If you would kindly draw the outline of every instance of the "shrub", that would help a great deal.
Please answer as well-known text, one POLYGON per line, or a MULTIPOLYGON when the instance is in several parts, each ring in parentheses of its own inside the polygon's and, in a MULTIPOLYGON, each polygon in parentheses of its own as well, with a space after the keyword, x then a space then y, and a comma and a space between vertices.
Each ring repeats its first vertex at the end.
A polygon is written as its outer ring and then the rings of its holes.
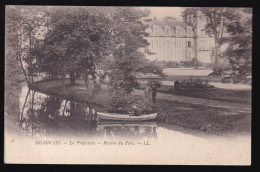
POLYGON ((134 115, 146 114, 155 111, 156 106, 150 103, 146 102, 143 98, 134 96, 132 94, 128 94, 124 92, 113 92, 111 95, 111 100, 106 106, 107 111, 112 113, 129 114, 136 114, 134 115))
POLYGON ((231 72, 228 67, 214 67, 213 70, 213 72, 208 75, 210 76, 220 76, 229 75, 231 72))
POLYGON ((186 80, 186 79, 182 81, 175 81, 174 85, 174 89, 176 90, 183 89, 205 89, 214 88, 214 86, 208 84, 208 80, 203 80, 198 77, 197 79, 193 79, 192 76, 190 79, 186 80))
POLYGON ((198 67, 202 65, 201 62, 198 61, 198 60, 194 58, 190 61, 181 61, 180 65, 186 67, 198 67))
POLYGON ((170 68, 178 68, 179 67, 179 63, 175 61, 169 61, 165 63, 167 64, 163 67, 170 68))
POLYGON ((158 88, 160 88, 162 84, 161 81, 155 80, 149 80, 147 84, 150 85, 154 85, 158 88))

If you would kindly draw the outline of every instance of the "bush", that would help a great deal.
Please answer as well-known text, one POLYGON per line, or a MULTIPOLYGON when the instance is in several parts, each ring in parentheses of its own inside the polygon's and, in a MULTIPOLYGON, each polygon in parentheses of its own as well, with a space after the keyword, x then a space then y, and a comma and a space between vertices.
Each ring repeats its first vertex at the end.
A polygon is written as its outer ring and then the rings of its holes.
POLYGON ((123 92, 113 92, 113 94, 111 94, 112 99, 111 100, 106 106, 107 111, 111 113, 128 114, 133 114, 137 115, 150 113, 155 111, 156 107, 156 106, 150 103, 147 103, 143 98, 134 96, 132 94, 128 94, 123 92))
POLYGON ((180 65, 186 67, 197 67, 202 66, 201 62, 200 62, 196 59, 194 58, 190 61, 181 61, 180 65))
POLYGON ((214 86, 208 84, 208 80, 203 80, 198 77, 197 79, 193 79, 192 76, 189 80, 177 81, 176 80, 174 84, 174 88, 175 90, 186 89, 205 89, 214 88, 214 86))
POLYGON ((210 76, 222 76, 228 73, 228 68, 226 67, 214 67, 213 70, 213 72, 208 75, 210 76))
POLYGON ((161 81, 153 80, 149 80, 147 84, 150 85, 154 85, 157 87, 155 88, 160 88, 162 84, 161 81))
POLYGON ((166 63, 164 67, 169 68, 178 68, 179 67, 179 63, 175 61, 170 61, 166 62, 166 63))

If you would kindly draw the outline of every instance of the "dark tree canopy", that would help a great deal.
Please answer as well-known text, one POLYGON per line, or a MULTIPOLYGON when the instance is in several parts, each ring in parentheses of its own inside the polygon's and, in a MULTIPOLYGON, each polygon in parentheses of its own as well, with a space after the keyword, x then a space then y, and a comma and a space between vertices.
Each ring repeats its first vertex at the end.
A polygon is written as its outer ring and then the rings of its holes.
MULTIPOLYGON (((149 44, 145 38, 149 35, 145 30, 149 27, 143 21, 143 17, 149 16, 149 11, 126 7, 47 7, 41 9, 40 15, 36 15, 38 22, 37 26, 32 27, 33 29, 26 30, 26 34, 22 34, 21 38, 25 36, 29 37, 29 45, 26 52, 26 58, 20 57, 21 64, 26 63, 27 65, 24 69, 25 76, 34 76, 35 73, 44 73, 51 77, 60 78, 64 86, 63 79, 69 75, 75 77, 75 73, 80 74, 88 87, 89 79, 89 75, 93 79, 94 85, 98 82, 98 71, 103 71, 103 73, 110 73, 110 80, 109 85, 112 91, 120 89, 127 93, 132 92, 138 85, 136 77, 136 73, 151 73, 163 76, 161 69, 145 60, 145 54, 152 54, 148 48, 149 44), (34 38, 33 40, 34 35, 31 31, 42 33, 42 39, 34 38)), ((11 16, 10 20, 6 20, 8 24, 15 23, 16 19, 11 16)), ((39 9, 35 8, 30 14, 35 17, 33 14, 39 9)), ((18 10, 15 14, 20 17, 22 12, 18 10)), ((22 19, 27 21, 28 16, 24 15, 22 19)), ((34 18, 29 21, 34 24, 34 18)), ((26 11, 31 10, 24 7, 26 11)), ((12 10, 16 10, 15 6, 12 10)))

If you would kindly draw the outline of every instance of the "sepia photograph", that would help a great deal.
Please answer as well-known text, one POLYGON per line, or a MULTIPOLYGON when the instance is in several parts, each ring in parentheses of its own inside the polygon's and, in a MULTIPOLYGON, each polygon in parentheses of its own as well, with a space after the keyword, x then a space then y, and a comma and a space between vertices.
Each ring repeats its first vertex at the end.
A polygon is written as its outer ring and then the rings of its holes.
POLYGON ((86 164, 161 165, 251 165, 251 117, 252 75, 252 8, 244 7, 165 7, 131 6, 44 6, 22 5, 5 5, 5 51, 4 124, 4 164, 86 164))

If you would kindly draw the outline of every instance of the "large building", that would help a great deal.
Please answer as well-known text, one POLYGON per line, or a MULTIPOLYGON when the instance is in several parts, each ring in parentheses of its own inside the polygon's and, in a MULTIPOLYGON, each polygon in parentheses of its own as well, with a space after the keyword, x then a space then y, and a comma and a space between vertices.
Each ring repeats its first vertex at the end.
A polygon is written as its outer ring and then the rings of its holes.
POLYGON ((189 25, 176 19, 171 17, 167 17, 160 19, 154 18, 147 22, 149 26, 148 31, 150 35, 147 38, 150 44, 150 49, 156 54, 146 57, 153 61, 174 61, 179 63, 183 61, 191 61, 192 59, 196 59, 203 63, 213 63, 212 58, 213 55, 214 39, 210 37, 203 31, 205 24, 206 19, 202 15, 198 15, 198 17, 188 16, 186 21, 189 25))

